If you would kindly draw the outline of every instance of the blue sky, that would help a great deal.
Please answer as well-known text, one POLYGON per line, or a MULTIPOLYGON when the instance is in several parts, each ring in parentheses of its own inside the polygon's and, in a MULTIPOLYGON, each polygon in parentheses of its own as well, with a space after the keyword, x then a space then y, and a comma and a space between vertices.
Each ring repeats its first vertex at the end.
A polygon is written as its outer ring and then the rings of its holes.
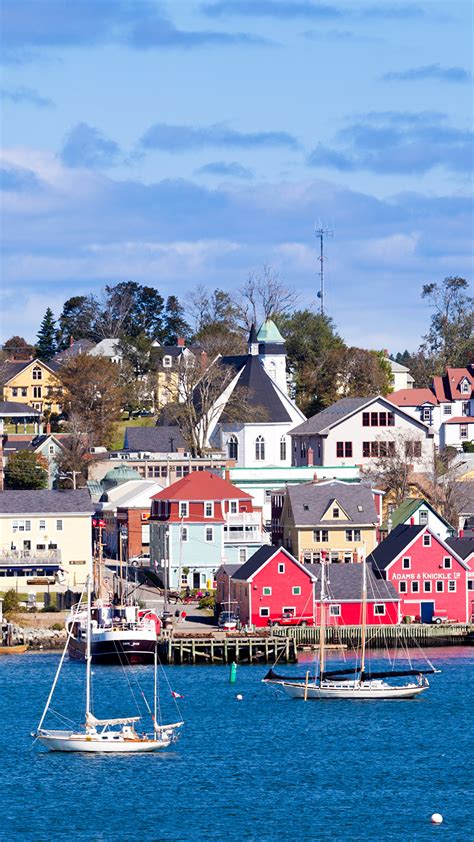
POLYGON ((393 350, 417 347, 431 315, 419 294, 423 283, 456 274, 472 279, 473 6, 470 0, 333 2, 329 0, 178 0, 3 0, 0 98, 3 120, 0 184, 2 191, 2 308, 0 340, 18 332, 32 341, 48 304, 58 316, 65 298, 128 279, 156 286, 164 296, 175 292, 183 301, 196 285, 234 290, 266 263, 299 293, 299 306, 317 307, 318 265, 314 228, 320 221, 335 234, 326 243, 327 310, 348 343, 393 350))

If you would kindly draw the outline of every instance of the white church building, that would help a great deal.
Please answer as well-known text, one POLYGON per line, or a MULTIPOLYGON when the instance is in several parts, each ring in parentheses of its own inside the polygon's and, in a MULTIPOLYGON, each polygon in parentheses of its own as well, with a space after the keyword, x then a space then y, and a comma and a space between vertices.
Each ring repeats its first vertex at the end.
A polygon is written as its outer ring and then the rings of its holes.
POLYGON ((305 416, 290 398, 288 392, 286 369, 286 350, 284 340, 273 321, 267 319, 257 333, 254 325, 250 331, 247 355, 225 356, 219 359, 218 364, 230 366, 235 370, 235 374, 219 401, 219 412, 214 415, 208 434, 208 445, 225 452, 229 459, 234 459, 237 467, 263 467, 290 466, 292 462, 290 430, 305 420, 305 416), (236 388, 247 398, 241 421, 232 411, 232 420, 226 420, 225 406, 236 388))

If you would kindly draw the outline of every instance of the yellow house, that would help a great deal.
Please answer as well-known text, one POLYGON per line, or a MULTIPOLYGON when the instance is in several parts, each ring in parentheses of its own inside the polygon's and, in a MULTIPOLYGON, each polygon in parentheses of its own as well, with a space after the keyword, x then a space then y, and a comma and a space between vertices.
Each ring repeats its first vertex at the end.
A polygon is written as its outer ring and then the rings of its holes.
POLYGON ((48 411, 56 413, 61 413, 60 397, 61 393, 61 384, 57 373, 58 365, 52 361, 47 362, 37 359, 27 361, 7 362, 2 366, 2 373, 4 401, 15 402, 29 405, 41 412, 48 411))
POLYGON ((327 560, 346 562, 359 561, 363 554, 369 554, 378 543, 378 530, 381 518, 381 504, 383 493, 363 483, 331 480, 317 483, 309 483, 287 488, 280 520, 284 546, 302 562, 319 562, 323 551, 327 560))
POLYGON ((169 403, 179 400, 180 382, 180 367, 186 363, 186 357, 193 359, 192 352, 184 346, 184 340, 178 339, 178 344, 175 346, 167 345, 161 346, 157 349, 158 353, 155 355, 156 361, 156 409, 161 409, 169 403))

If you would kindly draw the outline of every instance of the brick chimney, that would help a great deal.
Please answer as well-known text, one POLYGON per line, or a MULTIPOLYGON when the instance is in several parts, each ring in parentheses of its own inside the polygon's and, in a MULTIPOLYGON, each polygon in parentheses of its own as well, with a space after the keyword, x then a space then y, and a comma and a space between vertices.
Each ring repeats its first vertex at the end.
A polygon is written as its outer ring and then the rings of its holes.
POLYGON ((49 420, 46 424, 46 428, 45 430, 46 434, 50 435, 51 433, 51 424, 49 420))
POLYGON ((459 530, 458 534, 460 539, 462 539, 464 535, 464 531, 463 529, 459 529, 459 530))
POLYGON ((410 526, 414 526, 415 524, 415 520, 413 516, 410 519, 410 526))
POLYGON ((313 466, 314 464, 314 451, 312 447, 309 447, 307 451, 307 466, 313 466))
POLYGON ((184 347, 185 345, 185 339, 182 337, 178 337, 177 340, 177 346, 180 347, 184 347))

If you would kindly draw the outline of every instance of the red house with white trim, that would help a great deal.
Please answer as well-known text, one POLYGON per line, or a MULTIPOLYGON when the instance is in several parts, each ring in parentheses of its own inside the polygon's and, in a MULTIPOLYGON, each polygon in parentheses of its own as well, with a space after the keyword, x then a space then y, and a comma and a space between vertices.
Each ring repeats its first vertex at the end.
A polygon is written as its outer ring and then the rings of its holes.
MULTIPOLYGON (((334 563, 326 566, 326 584, 325 589, 328 599, 326 614, 326 624, 339 626, 362 625, 363 564, 346 564, 334 563)), ((366 622, 370 625, 397 625, 400 621, 400 598, 393 585, 374 571, 372 564, 367 561, 366 568, 367 598, 366 605, 366 622)), ((321 564, 308 565, 315 575, 316 623, 320 623, 321 593, 321 564)))
POLYGON ((401 599, 401 616, 411 616, 419 619, 423 622, 431 622, 434 617, 464 623, 469 621, 468 594, 468 583, 469 567, 456 551, 426 526, 399 524, 388 536, 370 555, 369 559, 387 581, 394 585, 401 599))

